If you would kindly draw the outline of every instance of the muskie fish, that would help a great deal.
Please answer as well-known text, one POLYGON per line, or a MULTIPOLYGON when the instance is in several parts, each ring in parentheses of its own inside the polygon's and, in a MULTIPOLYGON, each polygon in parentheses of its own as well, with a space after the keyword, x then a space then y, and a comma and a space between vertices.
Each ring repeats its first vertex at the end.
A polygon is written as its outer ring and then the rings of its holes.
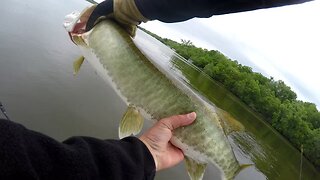
MULTIPOLYGON (((111 20, 104 20, 95 25, 91 31, 84 33, 75 28, 81 23, 80 20, 81 14, 74 13, 66 17, 65 26, 74 42, 78 45, 87 61, 95 68, 97 72, 104 80, 113 85, 114 89, 119 95, 128 105, 128 109, 120 123, 119 128, 119 135, 121 139, 132 134, 136 134, 142 129, 143 121, 140 112, 149 114, 153 119, 161 119, 172 115, 188 113, 194 111, 197 115, 195 122, 190 126, 179 128, 173 132, 174 136, 171 141, 176 146, 184 152, 185 156, 188 173, 191 179, 196 180, 201 180, 207 164, 210 163, 221 169, 222 179, 230 180, 234 178, 240 170, 249 165, 239 165, 227 138, 226 131, 229 127, 226 122, 221 119, 220 111, 205 101, 193 92, 191 88, 168 76, 143 55, 133 42, 132 38, 117 24, 111 20)), ((74 63, 75 71, 79 70, 80 66, 84 59, 81 58, 74 63)))

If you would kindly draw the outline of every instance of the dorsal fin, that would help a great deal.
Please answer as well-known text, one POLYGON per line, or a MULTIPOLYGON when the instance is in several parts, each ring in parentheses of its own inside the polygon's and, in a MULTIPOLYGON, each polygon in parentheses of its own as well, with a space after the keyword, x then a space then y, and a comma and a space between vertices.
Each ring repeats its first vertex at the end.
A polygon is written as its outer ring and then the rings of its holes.
POLYGON ((238 175, 241 171, 249 167, 254 166, 254 164, 244 164, 240 165, 239 169, 235 172, 234 177, 238 175))
POLYGON ((245 127, 231 115, 227 112, 221 109, 217 109, 217 113, 220 118, 220 122, 226 134, 227 135, 228 135, 233 132, 240 132, 245 130, 245 127))

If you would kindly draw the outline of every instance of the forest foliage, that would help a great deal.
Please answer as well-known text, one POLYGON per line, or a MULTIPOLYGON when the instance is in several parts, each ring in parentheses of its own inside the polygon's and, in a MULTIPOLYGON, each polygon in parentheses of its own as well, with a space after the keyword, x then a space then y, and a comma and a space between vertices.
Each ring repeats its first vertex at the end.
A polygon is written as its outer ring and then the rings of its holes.
POLYGON ((193 45, 191 41, 187 40, 183 40, 179 43, 168 39, 162 38, 144 29, 142 29, 163 43, 172 48, 179 54, 201 69, 211 77, 225 86, 231 92, 235 95, 252 109, 262 115, 266 121, 284 136, 298 149, 303 145, 303 154, 316 166, 319 171, 320 167, 320 113, 317 109, 315 104, 298 100, 295 92, 281 80, 276 80, 272 77, 268 78, 259 73, 253 71, 251 67, 245 66, 240 64, 236 61, 230 59, 218 51, 199 48, 193 45))

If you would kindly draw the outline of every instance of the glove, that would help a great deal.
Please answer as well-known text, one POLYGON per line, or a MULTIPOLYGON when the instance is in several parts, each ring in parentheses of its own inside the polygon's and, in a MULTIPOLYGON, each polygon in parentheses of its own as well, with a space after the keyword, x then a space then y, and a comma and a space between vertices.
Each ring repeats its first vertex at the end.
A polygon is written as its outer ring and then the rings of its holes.
POLYGON ((100 19, 106 18, 110 18, 115 19, 133 38, 135 35, 136 29, 138 24, 142 22, 146 22, 149 20, 143 16, 138 9, 135 4, 134 0, 106 0, 97 5, 93 5, 93 8, 89 8, 87 13, 85 14, 91 14, 88 18, 86 25, 86 31, 88 31, 92 29, 96 23, 98 23, 100 19))

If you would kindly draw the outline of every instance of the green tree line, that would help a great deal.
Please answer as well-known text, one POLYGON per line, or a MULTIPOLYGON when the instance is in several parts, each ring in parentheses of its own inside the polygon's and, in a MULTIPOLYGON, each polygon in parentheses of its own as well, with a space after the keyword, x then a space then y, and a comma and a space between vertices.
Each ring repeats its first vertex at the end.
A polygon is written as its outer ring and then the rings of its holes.
POLYGON ((163 43, 172 48, 179 54, 200 68, 211 77, 225 86, 231 92, 251 108, 255 111, 263 115, 265 120, 284 136, 298 149, 303 145, 303 152, 306 158, 310 160, 315 165, 318 170, 320 169, 320 113, 317 109, 315 104, 298 100, 296 93, 292 91, 290 87, 286 85, 283 81, 265 77, 261 73, 253 72, 251 67, 241 65, 236 61, 230 59, 218 51, 199 48, 193 45, 191 41, 187 40, 183 40, 179 43, 166 38, 162 38, 144 29, 142 29, 163 43))

